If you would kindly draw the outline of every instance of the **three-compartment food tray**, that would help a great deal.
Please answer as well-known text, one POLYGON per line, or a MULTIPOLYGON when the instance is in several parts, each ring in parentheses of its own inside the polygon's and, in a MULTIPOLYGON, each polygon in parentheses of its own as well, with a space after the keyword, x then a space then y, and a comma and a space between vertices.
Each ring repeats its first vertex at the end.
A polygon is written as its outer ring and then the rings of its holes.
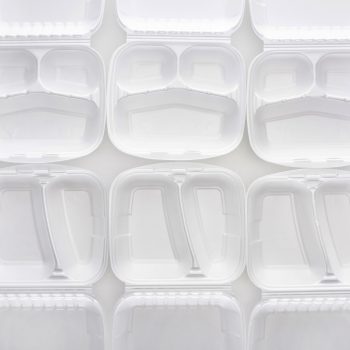
POLYGON ((105 128, 105 75, 102 59, 90 46, 91 35, 97 30, 103 18, 104 0, 0 0, 0 160, 9 162, 34 163, 52 162, 76 158, 89 154, 98 147, 102 140, 105 128))
POLYGON ((102 277, 107 267, 107 240, 106 203, 104 191, 101 184, 93 174, 83 170, 53 165, 25 165, 0 170, 0 348, 6 350, 63 350, 75 350, 79 349, 100 350, 104 349, 104 326, 102 309, 92 295, 92 285, 102 277))
POLYGON ((229 153, 239 145, 242 139, 245 123, 245 65, 240 53, 231 46, 231 35, 239 26, 243 18, 245 0, 225 0, 213 1, 193 0, 166 1, 162 0, 117 0, 117 14, 121 24, 127 33, 127 43, 117 50, 111 62, 108 109, 108 128, 111 141, 119 150, 132 155, 150 159, 169 160, 190 160, 208 158, 229 153))
POLYGON ((248 122, 251 145, 256 153, 264 160, 292 167, 306 168, 313 167, 325 168, 350 165, 350 111, 350 20, 348 14, 350 10, 350 2, 345 0, 324 1, 314 0, 278 0, 250 0, 250 7, 253 26, 257 34, 265 42, 265 52, 257 57, 253 63, 250 71, 248 95, 248 122))
POLYGON ((244 187, 238 176, 223 168, 191 163, 170 163, 133 169, 120 175, 112 186, 110 197, 110 254, 113 271, 126 285, 126 295, 118 304, 114 315, 113 350, 169 349, 218 350, 243 349, 245 344, 243 314, 235 300, 230 294, 230 283, 240 277, 245 266, 244 201, 244 187))

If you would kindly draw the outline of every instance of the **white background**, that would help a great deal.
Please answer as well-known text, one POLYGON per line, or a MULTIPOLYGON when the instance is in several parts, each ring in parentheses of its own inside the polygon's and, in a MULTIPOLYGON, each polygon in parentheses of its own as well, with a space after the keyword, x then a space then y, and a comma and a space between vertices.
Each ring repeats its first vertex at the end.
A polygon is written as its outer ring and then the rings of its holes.
MULTIPOLYGON (((155 161, 149 161, 129 156, 118 151, 111 143, 106 132, 102 145, 92 154, 84 158, 64 163, 69 165, 83 168, 93 171, 100 179, 108 192, 115 177, 124 171, 131 168, 153 163, 155 161)), ((253 152, 249 144, 247 132, 245 132, 244 140, 237 150, 226 156, 208 160, 203 162, 225 167, 234 171, 240 175, 247 187, 257 178, 272 173, 288 169, 267 163, 259 159, 253 152)), ((106 6, 104 20, 101 28, 93 38, 93 46, 103 57, 107 74, 111 57, 115 50, 126 41, 126 36, 118 22, 115 9, 115 0, 106 0, 106 6)), ((114 308, 124 291, 124 285, 113 274, 109 268, 107 274, 94 288, 95 296, 102 306, 106 316, 105 328, 106 332, 106 349, 111 350, 111 341, 112 319, 114 308)), ((247 7, 243 26, 232 36, 232 44, 245 56, 247 71, 251 62, 263 49, 263 44, 256 36, 251 26, 249 12, 247 7)), ((260 293, 245 275, 233 284, 233 293, 237 298, 244 309, 247 320, 254 305, 259 301, 260 293)))

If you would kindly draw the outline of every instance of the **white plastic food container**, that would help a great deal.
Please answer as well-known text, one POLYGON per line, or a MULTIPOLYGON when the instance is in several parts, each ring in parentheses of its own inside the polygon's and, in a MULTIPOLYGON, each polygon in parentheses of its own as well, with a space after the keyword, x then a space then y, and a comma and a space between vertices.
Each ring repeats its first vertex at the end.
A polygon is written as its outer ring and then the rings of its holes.
POLYGON ((246 107, 245 100, 245 65, 240 53, 231 46, 231 35, 240 25, 243 17, 245 0, 149 0, 117 0, 117 13, 121 24, 127 33, 127 43, 117 50, 111 62, 109 89, 108 126, 111 141, 121 151, 139 157, 163 160, 193 160, 219 156, 230 152, 240 144, 244 132, 246 107))
POLYGON ((229 295, 231 282, 240 277, 245 265, 244 212, 244 187, 238 176, 225 169, 206 165, 186 163, 171 163, 134 169, 120 175, 112 185, 110 203, 110 251, 112 267, 117 277, 126 283, 126 294, 115 309, 113 332, 113 350, 174 349, 213 350, 244 350, 245 342, 243 316, 236 301, 229 295))
POLYGON ((253 25, 257 34, 265 42, 265 52, 256 58, 252 65, 250 72, 248 94, 248 122, 251 145, 258 156, 267 161, 293 167, 325 168, 350 165, 350 51, 349 47, 350 37, 350 2, 346 0, 277 0, 250 0, 250 5, 253 25))
POLYGON ((0 348, 4 350, 100 350, 104 349, 104 330, 102 309, 92 295, 92 286, 104 273, 107 265, 106 214, 106 206, 103 188, 94 175, 86 171, 64 167, 43 165, 0 169, 0 348))
POLYGON ((83 156, 95 150, 102 140, 105 126, 105 77, 103 64, 101 58, 90 46, 91 35, 97 30, 103 18, 104 0, 0 0, 0 160, 10 162, 35 163, 43 163, 66 160, 83 156))
POLYGON ((312 349, 329 350, 348 350, 350 341, 350 298, 347 292, 350 287, 350 237, 349 233, 350 221, 350 172, 327 170, 298 170, 269 176, 257 180, 249 189, 247 207, 248 227, 248 272, 251 279, 262 291, 262 300, 253 313, 249 329, 249 350, 308 350, 312 349))

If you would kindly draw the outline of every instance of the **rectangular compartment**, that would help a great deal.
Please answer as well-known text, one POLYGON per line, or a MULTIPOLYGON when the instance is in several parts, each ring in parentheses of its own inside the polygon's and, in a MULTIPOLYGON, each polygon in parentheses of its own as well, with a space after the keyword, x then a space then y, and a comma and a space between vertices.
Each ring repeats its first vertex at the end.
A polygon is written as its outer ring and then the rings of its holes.
POLYGON ((113 350, 141 350, 146 349, 161 350, 165 349, 178 350, 190 348, 194 350, 243 350, 245 342, 244 337, 242 313, 236 301, 230 297, 223 294, 212 294, 190 293, 174 294, 158 293, 160 294, 132 295, 124 298, 117 307, 114 315, 113 344, 113 350))
POLYGON ((176 3, 172 1, 153 1, 145 6, 142 1, 133 1, 117 0, 118 16, 128 32, 128 42, 115 52, 110 70, 108 123, 109 135, 114 145, 123 152, 145 158, 167 160, 188 160, 208 158, 228 153, 238 146, 243 136, 245 121, 245 69, 242 57, 230 44, 230 35, 240 24, 244 10, 244 0, 230 1, 224 0, 203 6, 196 0, 186 1, 186 11, 184 11, 182 2, 176 3))
POLYGON ((256 32, 264 41, 266 48, 265 52, 257 57, 251 66, 248 92, 248 125, 251 144, 258 156, 267 161, 293 167, 323 168, 344 166, 350 163, 350 143, 348 137, 350 130, 348 110, 350 105, 350 53, 348 46, 350 36, 349 23, 346 14, 350 7, 347 1, 337 0, 329 3, 310 0, 306 1, 289 1, 250 0, 252 19, 256 32))
POLYGON ((0 37, 2 41, 0 48, 0 73, 2 77, 0 84, 0 160, 9 162, 42 163, 66 160, 84 156, 95 150, 102 140, 105 126, 105 76, 103 64, 99 55, 86 44, 99 25, 102 19, 104 4, 104 0, 50 1, 39 1, 1 0, 0 5, 0 37), (72 43, 68 41, 73 38, 72 43))
POLYGON ((122 174, 115 181, 111 190, 110 214, 111 226, 111 256, 113 270, 119 278, 131 284, 213 284, 228 283, 241 274, 244 266, 244 189, 239 177, 225 169, 207 166, 199 166, 190 164, 168 164, 135 169, 122 174))
POLYGON ((299 170, 267 176, 258 180, 249 189, 247 202, 248 242, 248 274, 257 287, 261 288, 263 295, 261 303, 255 308, 250 321, 248 350, 311 349, 318 348, 324 350, 347 349, 349 341, 348 328, 350 320, 349 307, 350 300, 348 292, 350 288, 349 232, 350 196, 350 173, 345 171, 323 170, 299 170))

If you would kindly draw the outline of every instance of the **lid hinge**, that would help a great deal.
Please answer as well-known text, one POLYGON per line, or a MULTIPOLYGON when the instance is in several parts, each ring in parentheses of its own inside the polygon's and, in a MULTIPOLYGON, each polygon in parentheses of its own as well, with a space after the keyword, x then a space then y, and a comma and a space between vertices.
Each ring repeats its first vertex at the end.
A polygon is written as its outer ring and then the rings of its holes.
POLYGON ((0 38, 0 47, 5 46, 24 46, 28 47, 33 46, 54 46, 58 45, 65 46, 91 46, 91 38, 87 37, 88 38, 83 38, 79 37, 75 38, 49 38, 43 37, 45 38, 30 38, 16 39, 10 38, 12 39, 0 38))
POLYGON ((302 51, 322 50, 341 49, 350 49, 350 40, 340 41, 336 41, 332 42, 325 40, 284 40, 268 40, 264 42, 264 51, 279 50, 302 51))
POLYGON ((159 292, 160 293, 174 292, 178 293, 199 292, 232 292, 232 285, 218 285, 214 286, 208 285, 125 285, 125 293, 155 293, 159 292))
POLYGON ((322 298, 320 299, 329 298, 350 298, 350 288, 340 288, 336 290, 329 289, 327 290, 311 290, 285 291, 262 291, 261 298, 263 300, 270 300, 274 299, 278 300, 295 299, 315 299, 322 298))
POLYGON ((94 295, 92 286, 44 286, 23 285, 21 286, 8 286, 0 287, 0 295, 6 294, 23 295, 53 295, 64 294, 75 295, 79 294, 90 295, 94 295))
POLYGON ((217 35, 213 34, 203 34, 183 33, 149 33, 147 32, 143 33, 132 33, 127 35, 127 42, 142 42, 146 41, 155 42, 160 42, 191 43, 210 43, 214 42, 220 44, 231 44, 231 36, 227 36, 220 34, 217 35))

